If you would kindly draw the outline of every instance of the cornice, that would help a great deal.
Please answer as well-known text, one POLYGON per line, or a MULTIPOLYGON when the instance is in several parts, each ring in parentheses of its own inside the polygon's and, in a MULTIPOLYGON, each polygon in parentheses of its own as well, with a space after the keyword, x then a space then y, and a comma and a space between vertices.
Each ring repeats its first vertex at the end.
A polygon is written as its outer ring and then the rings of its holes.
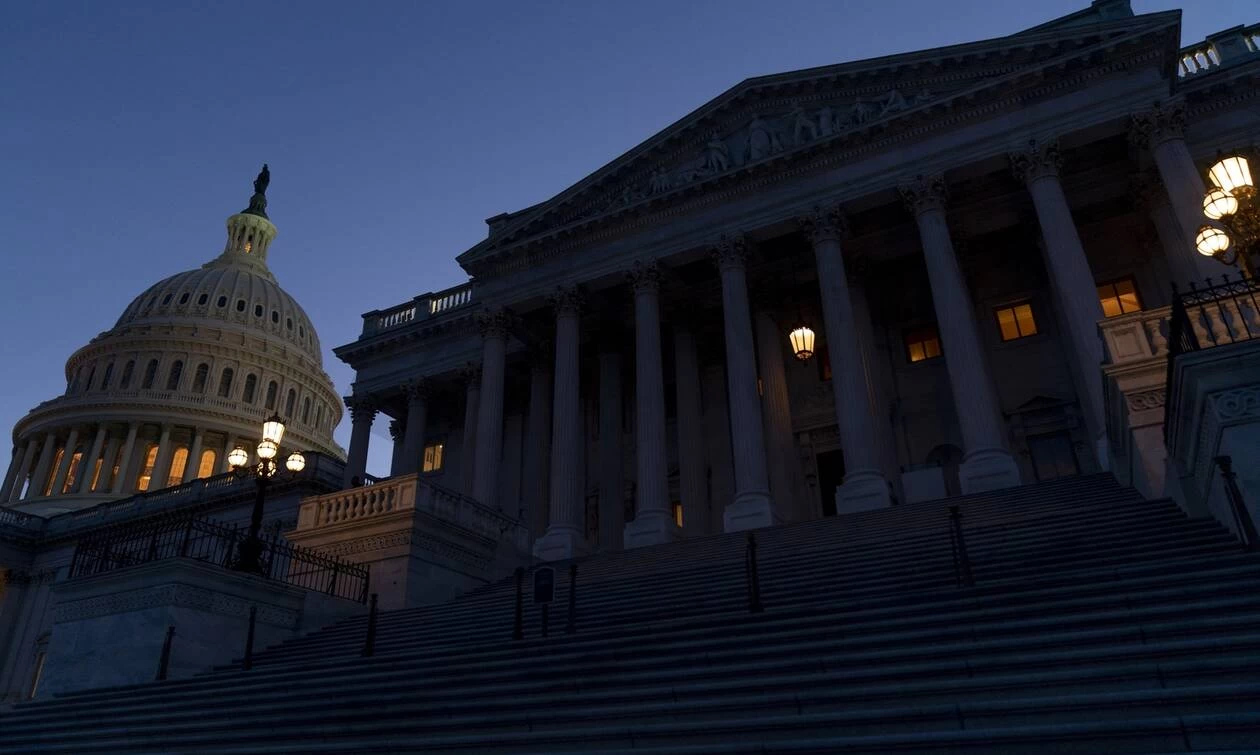
POLYGON ((336 348, 332 351, 338 359, 354 367, 355 363, 375 355, 406 348, 416 343, 454 335, 466 334, 474 336, 478 334, 475 312, 462 309, 459 314, 449 317, 417 321, 376 333, 336 348))

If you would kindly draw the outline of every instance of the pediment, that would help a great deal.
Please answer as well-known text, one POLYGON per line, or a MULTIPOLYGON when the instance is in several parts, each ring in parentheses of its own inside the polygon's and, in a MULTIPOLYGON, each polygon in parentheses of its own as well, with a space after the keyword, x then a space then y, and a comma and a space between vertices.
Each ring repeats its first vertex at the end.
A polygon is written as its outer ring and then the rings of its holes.
POLYGON ((1005 92, 1024 81, 1044 81, 1048 71, 1061 70, 1082 59, 1095 64, 1120 50, 1143 44, 1162 49, 1169 72, 1178 43, 1179 13, 1167 12, 1087 25, 1036 29, 997 39, 749 79, 735 86, 553 198, 522 211, 493 217, 491 236, 457 258, 474 277, 484 273, 520 245, 630 213, 667 206, 759 172, 765 166, 783 167, 795 160, 856 147, 957 114, 962 109, 984 106, 986 93, 1005 92))

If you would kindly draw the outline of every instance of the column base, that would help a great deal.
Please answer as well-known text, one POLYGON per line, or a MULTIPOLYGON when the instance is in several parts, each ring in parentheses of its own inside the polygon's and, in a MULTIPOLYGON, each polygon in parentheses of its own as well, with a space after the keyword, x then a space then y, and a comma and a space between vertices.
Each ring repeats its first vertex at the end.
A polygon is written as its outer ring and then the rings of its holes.
POLYGON ((892 502, 890 486, 882 474, 874 470, 865 470, 845 475, 843 484, 836 489, 835 496, 836 514, 845 514, 891 507, 892 502))
POLYGON ((626 550, 638 547, 668 543, 681 539, 682 534, 673 517, 669 512, 659 511, 637 513, 635 519, 625 525, 623 533, 623 545, 626 550))
POLYGON ((1111 460, 1109 442, 1107 436, 1100 438, 1094 442, 1094 448, 1097 462, 1098 462, 1100 471, 1110 471, 1111 467, 1111 460))
POLYGON ((986 449, 981 451, 968 452, 959 467, 959 478, 961 490, 964 495, 1019 486, 1022 484, 1017 464, 1007 451, 1000 449, 986 449))
POLYGON ((542 537, 535 541, 533 548, 534 557, 543 561, 565 560, 584 556, 590 554, 590 546, 575 528, 552 526, 542 537))
POLYGON ((728 533, 773 526, 781 523, 781 519, 775 511, 769 493, 761 490, 737 495, 735 500, 724 509, 724 532, 728 533))

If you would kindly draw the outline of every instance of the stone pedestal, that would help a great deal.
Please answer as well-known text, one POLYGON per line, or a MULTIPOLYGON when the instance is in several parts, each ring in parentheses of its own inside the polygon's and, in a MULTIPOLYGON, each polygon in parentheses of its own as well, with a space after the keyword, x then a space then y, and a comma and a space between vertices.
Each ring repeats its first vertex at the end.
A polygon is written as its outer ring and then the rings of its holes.
POLYGON ((296 529, 285 535, 290 542, 357 563, 369 565, 371 572, 371 591, 378 593, 380 608, 387 610, 442 602, 511 573, 528 549, 528 533, 517 521, 466 496, 419 479, 416 474, 397 477, 368 486, 305 499, 301 505, 296 529))
MULTIPOLYGON (((184 678, 244 655, 250 606, 258 607, 253 648, 258 651, 295 636, 301 629, 307 591, 278 582, 265 580, 190 559, 170 559, 56 584, 53 588, 54 622, 38 693, 39 698, 79 690, 154 681, 168 626, 175 626, 167 679, 184 678)), ((358 604, 342 600, 347 614, 363 608, 358 604)), ((326 624, 337 618, 334 612, 324 614, 326 624)))
POLYGON ((993 448, 968 451, 959 467, 959 478, 961 490, 964 495, 1012 487, 1021 484, 1018 466, 1010 453, 1003 448, 993 448))

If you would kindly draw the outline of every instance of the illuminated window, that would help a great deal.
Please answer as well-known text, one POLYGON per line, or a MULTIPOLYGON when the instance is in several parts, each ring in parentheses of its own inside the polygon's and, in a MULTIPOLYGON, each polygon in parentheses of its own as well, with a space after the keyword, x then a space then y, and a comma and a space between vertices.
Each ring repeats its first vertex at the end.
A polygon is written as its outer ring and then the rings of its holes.
POLYGON ((135 365, 135 360, 129 360, 124 367, 119 387, 124 390, 129 388, 133 376, 135 365))
POLYGON ((1133 278, 1127 278, 1097 286, 1098 295, 1105 317, 1112 317, 1133 312, 1141 311, 1142 307, 1133 278))
POLYGON ((198 478, 206 478, 214 475, 217 458, 217 454, 215 450, 211 449, 204 449, 201 454, 198 469, 198 478))
POLYGON ((166 385, 166 390, 171 391, 178 389, 182 373, 183 362, 177 359, 171 366, 166 385))
POLYGON ((137 478, 136 485, 136 489, 143 492, 149 490, 158 451, 157 444, 149 444, 146 452, 141 470, 137 478))
POLYGON ((278 390, 278 385, 276 381, 270 381, 267 390, 265 404, 265 408, 268 410, 275 410, 278 390))
POLYGON ((151 360, 146 367, 142 383, 142 389, 151 389, 154 384, 159 364, 157 360, 151 360))
POLYGON ((995 314, 1003 341, 1010 341, 1035 335, 1038 331, 1030 304, 1022 303, 1006 307, 995 309, 995 314))
POLYGON ((194 393, 205 393, 208 377, 209 365, 205 363, 200 363, 195 371, 192 389, 194 393))
POLYGON ((87 492, 93 492, 99 490, 101 469, 104 467, 104 457, 97 459, 93 467, 91 482, 87 492))
POLYGON ((43 496, 47 497, 52 494, 52 488, 56 473, 60 466, 65 454, 65 448, 58 448, 54 457, 53 462, 49 469, 48 476, 44 483, 43 496))
POLYGON ((245 382, 242 397, 242 401, 248 404, 252 404, 254 402, 257 383, 257 377, 253 374, 248 374, 245 382))
POLYGON ((67 475, 60 493, 64 494, 69 492, 75 488, 75 482, 78 477, 79 472, 79 468, 82 462, 83 452, 77 450, 71 458, 70 466, 67 475))
POLYGON ((243 248, 245 253, 248 254, 252 252, 252 242, 246 241, 243 248))
POLYGON ((440 443, 428 445, 424 448, 422 472, 433 472, 441 470, 443 462, 443 456, 444 444, 440 443))
POLYGON ((672 511, 675 523, 678 527, 683 527, 683 508, 681 502, 672 502, 672 511))
POLYGON ((231 389, 235 371, 231 368, 225 368, 222 373, 218 389, 218 397, 226 398, 230 396, 231 389))
POLYGON ((906 330, 903 335, 907 358, 912 363, 940 357, 942 353, 939 335, 936 325, 923 327, 906 330))
POLYGON ((187 466, 188 461, 189 451, 187 447, 181 446, 174 451, 165 487, 172 487, 181 484, 184 472, 187 466))

